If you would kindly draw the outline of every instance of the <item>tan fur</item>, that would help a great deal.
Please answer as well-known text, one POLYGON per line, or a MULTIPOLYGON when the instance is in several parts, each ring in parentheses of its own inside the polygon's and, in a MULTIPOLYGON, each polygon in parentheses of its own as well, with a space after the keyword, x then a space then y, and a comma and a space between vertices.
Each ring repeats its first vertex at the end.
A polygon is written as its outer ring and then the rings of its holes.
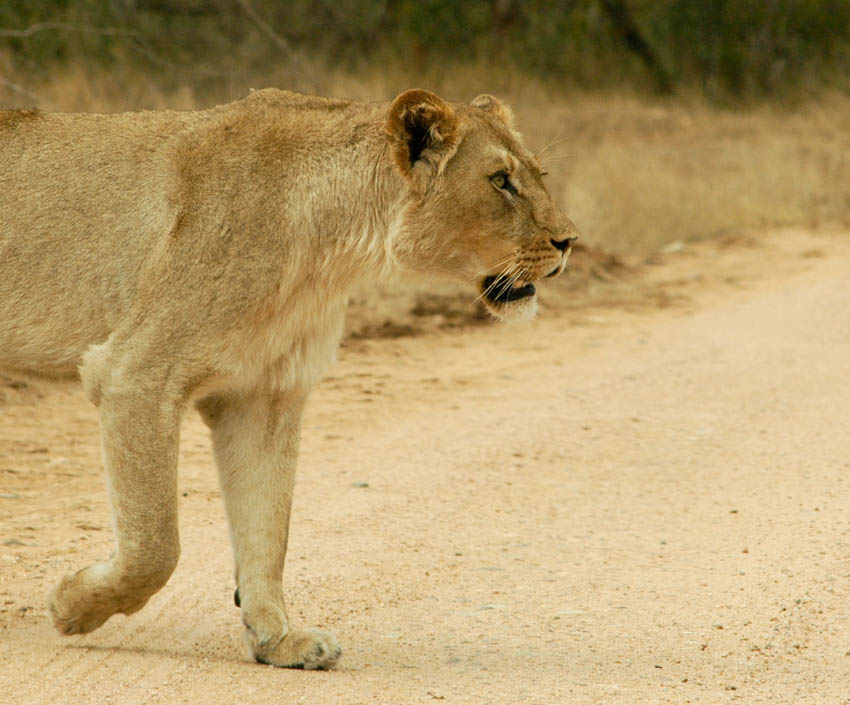
POLYGON ((55 626, 64 634, 91 632, 116 612, 136 612, 168 579, 178 560, 176 472, 179 418, 192 399, 211 430, 235 553, 237 587, 248 641, 256 659, 281 666, 331 667, 342 653, 333 636, 317 631, 293 631, 288 625, 281 586, 301 413, 307 395, 335 354, 349 291, 398 270, 444 274, 474 282, 495 316, 510 318, 533 316, 535 297, 501 301, 484 291, 486 277, 504 273, 503 281, 529 282, 564 269, 572 227, 553 203, 542 182, 539 165, 509 124, 509 111, 488 95, 468 105, 450 104, 422 89, 405 92, 389 105, 356 103, 268 90, 208 111, 91 115, 0 112, 0 367, 53 375, 80 373, 86 393, 100 409, 103 453, 116 529, 117 549, 110 559, 62 579, 49 598, 55 626), (511 193, 503 182, 498 174, 510 174, 511 193))

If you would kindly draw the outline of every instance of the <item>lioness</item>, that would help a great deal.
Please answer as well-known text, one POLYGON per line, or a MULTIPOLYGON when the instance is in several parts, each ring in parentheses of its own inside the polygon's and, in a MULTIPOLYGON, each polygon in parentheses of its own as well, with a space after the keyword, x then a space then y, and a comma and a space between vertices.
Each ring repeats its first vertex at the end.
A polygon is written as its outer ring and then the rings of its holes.
POLYGON ((54 624, 64 634, 91 632, 116 613, 132 614, 166 583, 178 560, 176 468, 181 413, 193 401, 210 429, 235 552, 237 600, 255 660, 282 667, 329 668, 342 654, 334 636, 317 630, 292 631, 285 613, 282 576, 302 410, 308 393, 336 353, 349 291, 397 270, 444 274, 476 282, 483 302, 497 318, 532 317, 536 306, 535 280, 563 272, 575 229, 559 211, 542 182, 540 161, 524 147, 507 108, 487 94, 467 105, 447 102, 425 90, 413 89, 388 104, 366 104, 265 89, 230 104, 199 112, 151 112, 109 115, 0 111, 0 367, 56 376, 79 372, 87 395, 100 411, 104 462, 118 545, 109 559, 63 578, 48 597, 54 624))

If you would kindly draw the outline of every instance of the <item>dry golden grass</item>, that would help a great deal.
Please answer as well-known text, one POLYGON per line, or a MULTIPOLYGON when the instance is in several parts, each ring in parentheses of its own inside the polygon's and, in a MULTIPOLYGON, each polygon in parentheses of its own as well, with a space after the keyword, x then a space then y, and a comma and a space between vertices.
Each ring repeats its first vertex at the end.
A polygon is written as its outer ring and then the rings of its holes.
POLYGON ((564 161, 553 164, 552 172, 558 174, 558 193, 590 243, 624 255, 643 256, 674 240, 691 241, 739 231, 791 225, 817 226, 823 223, 850 221, 850 101, 838 98, 792 112, 761 107, 741 114, 681 103, 653 105, 634 99, 593 97, 563 103, 558 117, 539 109, 535 112, 555 129, 559 122, 565 124, 564 161))

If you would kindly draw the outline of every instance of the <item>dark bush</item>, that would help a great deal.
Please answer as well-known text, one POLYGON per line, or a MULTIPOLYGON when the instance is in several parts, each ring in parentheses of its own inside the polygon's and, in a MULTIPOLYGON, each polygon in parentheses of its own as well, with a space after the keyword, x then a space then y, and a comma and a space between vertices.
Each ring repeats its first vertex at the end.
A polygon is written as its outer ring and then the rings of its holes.
POLYGON ((391 60, 414 68, 436 62, 487 62, 493 70, 524 71, 567 85, 591 87, 630 84, 662 92, 695 87, 717 100, 800 93, 829 86, 847 89, 850 72, 850 2, 839 0, 298 0, 283 2, 265 0, 8 0, 0 5, 0 53, 5 49, 17 70, 45 73, 52 66, 75 60, 94 62, 134 61, 166 80, 201 80, 198 75, 242 71, 293 59, 294 53, 344 66, 391 60))

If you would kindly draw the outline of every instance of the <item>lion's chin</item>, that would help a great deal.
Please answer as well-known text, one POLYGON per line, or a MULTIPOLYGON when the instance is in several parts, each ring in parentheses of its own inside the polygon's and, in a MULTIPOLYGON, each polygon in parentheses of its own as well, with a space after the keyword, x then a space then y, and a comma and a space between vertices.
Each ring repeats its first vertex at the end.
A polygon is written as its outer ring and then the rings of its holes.
POLYGON ((513 282, 502 276, 488 276, 482 280, 481 285, 482 299, 488 312, 496 318, 503 321, 512 322, 526 321, 532 319, 536 314, 538 306, 535 285, 530 282, 513 282))
POLYGON ((485 300, 485 306, 489 313, 501 321, 509 323, 516 323, 528 321, 534 319, 538 310, 538 303, 536 295, 519 301, 498 306, 494 306, 489 302, 485 300))

